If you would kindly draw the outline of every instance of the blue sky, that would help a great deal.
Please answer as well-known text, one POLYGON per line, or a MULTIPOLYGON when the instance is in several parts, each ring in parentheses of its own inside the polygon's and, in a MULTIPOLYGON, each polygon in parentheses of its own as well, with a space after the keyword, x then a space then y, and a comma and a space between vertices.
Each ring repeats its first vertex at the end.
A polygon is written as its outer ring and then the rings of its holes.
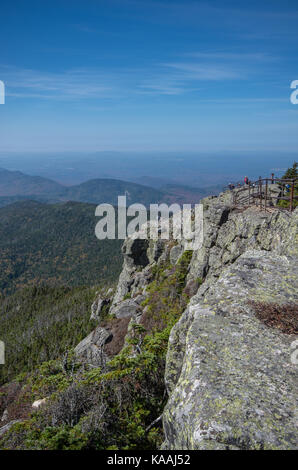
POLYGON ((298 77, 298 1, 281 0, 250 1, 126 0, 42 0, 2 0, 1 6, 0 51, 0 79, 6 84, 6 104, 0 106, 0 152, 19 151, 53 152, 59 151, 136 150, 222 151, 237 150, 297 150, 298 134, 298 107, 290 103, 290 83, 298 77))

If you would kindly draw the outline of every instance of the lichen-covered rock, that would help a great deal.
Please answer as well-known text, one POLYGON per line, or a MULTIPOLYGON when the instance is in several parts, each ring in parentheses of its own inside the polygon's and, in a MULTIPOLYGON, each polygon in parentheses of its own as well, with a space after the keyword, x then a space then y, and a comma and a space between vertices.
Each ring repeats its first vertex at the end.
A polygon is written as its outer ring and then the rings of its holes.
POLYGON ((103 307, 109 305, 110 301, 110 299, 108 298, 102 298, 101 295, 98 295, 98 296, 91 306, 91 313, 90 320, 92 320, 99 321, 101 312, 102 312, 103 307))
POLYGON ((1 422, 4 422, 8 420, 8 415, 9 417, 8 412, 8 411, 6 408, 3 413, 1 418, 1 422))
MULTIPOLYGON (((75 349, 76 354, 82 360, 94 365, 100 365, 107 362, 109 358, 104 351, 104 345, 112 340, 112 334, 100 326, 107 326, 105 318, 101 323, 101 314, 105 306, 109 305, 109 315, 118 319, 131 318, 131 325, 140 321, 143 309, 142 304, 146 298, 146 288, 153 278, 152 271, 152 267, 158 263, 167 251, 167 240, 149 240, 138 238, 132 236, 125 240, 122 248, 124 260, 122 269, 114 296, 111 296, 112 293, 110 289, 106 292, 97 293, 97 297, 91 307, 91 320, 95 320, 99 322, 98 328, 80 342, 75 349)), ((144 228, 148 231, 148 225, 144 228)))
POLYGON ((140 307, 139 303, 138 303, 132 299, 126 299, 121 302, 116 306, 113 307, 112 313, 118 318, 130 317, 135 315, 140 311, 140 307))
POLYGON ((188 279, 205 278, 205 289, 217 279, 226 266, 235 262, 242 253, 249 249, 275 251, 280 254, 290 255, 297 251, 297 238, 298 210, 296 209, 292 214, 286 211, 263 212, 253 206, 241 212, 234 210, 229 206, 217 203, 219 198, 207 198, 202 201, 204 206, 204 239, 202 248, 194 253, 191 264, 188 279))
MULTIPOLYGON (((143 294, 145 289, 152 279, 152 274, 151 269, 153 265, 163 259, 163 255, 167 252, 167 241, 159 239, 157 240, 150 240, 128 237, 124 242, 122 249, 124 258, 123 267, 118 282, 115 294, 112 301, 110 313, 118 316, 118 313, 120 305, 127 296, 134 297, 143 294)), ((147 224, 143 230, 149 230, 147 224)))
POLYGON ((176 245, 172 247, 170 251, 170 260, 171 264, 176 264, 181 255, 182 255, 183 251, 183 246, 181 245, 176 245))
POLYGON ((210 286, 206 294, 197 294, 171 333, 167 360, 166 383, 169 394, 169 400, 164 413, 165 449, 293 449, 297 447, 297 366, 291 363, 290 356, 293 337, 266 326, 257 319, 248 300, 282 303, 297 302, 298 270, 296 257, 287 257, 264 251, 250 250, 241 255, 236 262, 223 271, 218 280, 210 286))
POLYGON ((132 294, 136 291, 135 287, 144 287, 149 281, 150 275, 150 271, 145 269, 150 264, 149 251, 152 255, 152 248, 150 249, 148 240, 127 238, 124 243, 122 249, 124 259, 122 271, 119 277, 117 288, 111 306, 110 312, 113 313, 118 304, 122 301, 127 294, 132 294))
POLYGON ((1 427, 0 428, 0 437, 2 437, 5 433, 9 431, 11 427, 18 423, 23 422, 20 420, 14 420, 1 427))
POLYGON ((45 397, 45 398, 37 400, 35 400, 32 404, 32 408, 34 409, 38 409, 46 404, 48 400, 48 397, 45 397))
POLYGON ((77 357, 84 362, 97 366, 101 365, 106 363, 107 358, 103 350, 105 345, 112 340, 112 334, 102 327, 98 327, 85 338, 76 346, 74 351, 77 357))
MULTIPOLYGON (((297 400, 296 395, 297 368, 290 360, 292 338, 278 330, 270 329, 257 319, 248 300, 286 304, 297 301, 297 238, 298 208, 292 213, 274 210, 265 212, 255 207, 240 210, 233 208, 233 193, 229 191, 218 196, 204 199, 204 240, 201 248, 192 252, 184 295, 192 298, 188 307, 171 332, 167 357, 165 381, 169 396, 163 419, 165 435, 164 449, 259 449, 263 448, 292 449, 297 446, 295 425, 297 400)), ((186 248, 186 241, 146 240, 131 237, 124 241, 123 249, 124 261, 122 270, 109 312, 115 321, 125 323, 124 347, 134 333, 135 328, 148 313, 149 307, 145 306, 149 293, 147 287, 161 270, 163 277, 170 276, 177 262, 186 248)), ((85 361, 99 365, 108 360, 104 353, 104 344, 111 339, 107 330, 100 328, 83 340, 75 349, 85 361)), ((93 307, 96 317, 100 316, 101 305, 99 300, 93 307)))

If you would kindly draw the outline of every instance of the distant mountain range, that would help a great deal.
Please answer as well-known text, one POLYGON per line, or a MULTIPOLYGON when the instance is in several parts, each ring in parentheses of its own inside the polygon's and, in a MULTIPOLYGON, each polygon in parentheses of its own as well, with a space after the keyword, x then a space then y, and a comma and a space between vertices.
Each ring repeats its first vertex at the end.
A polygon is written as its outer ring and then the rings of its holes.
MULTIPOLYGON (((159 203, 163 202, 170 203, 198 203, 200 199, 211 192, 215 194, 218 193, 218 187, 208 188, 201 189, 178 185, 166 185, 162 186, 164 182, 160 181, 161 187, 159 188, 150 186, 150 185, 124 181, 116 179, 109 179, 103 178, 90 180, 77 185, 70 186, 66 186, 47 178, 27 175, 19 171, 11 171, 0 168, 0 208, 14 202, 28 199, 51 203, 71 201, 91 203, 97 204, 106 203, 117 205, 117 199, 118 195, 126 195, 128 204, 137 203, 142 203, 147 207, 152 203, 159 203)), ((142 180, 146 182, 146 177, 142 180)))
POLYGON ((97 240, 94 233, 96 222, 94 213, 96 204, 105 203, 117 205, 117 195, 127 195, 127 205, 138 202, 148 207, 152 203, 195 203, 208 193, 206 189, 202 190, 179 185, 166 185, 161 189, 135 183, 112 179, 93 179, 77 185, 66 186, 47 178, 27 175, 19 171, 0 170, 0 291, 9 293, 29 285, 48 284, 74 286, 99 284, 108 280, 112 282, 118 275, 122 263, 121 240, 97 240))
POLYGON ((96 178, 107 178, 128 181, 160 189, 167 184, 182 185, 194 188, 206 188, 219 184, 225 186, 231 181, 235 182, 242 181, 246 174, 252 181, 260 176, 266 177, 273 172, 280 177, 296 158, 296 152, 274 151, 270 149, 266 151, 234 151, 230 150, 215 152, 195 151, 191 152, 175 150, 171 152, 153 151, 140 152, 136 151, 60 152, 41 153, 37 152, 12 152, 8 154, 0 150, 0 167, 12 170, 19 170, 26 174, 40 176, 54 180, 68 186, 77 184, 96 178))
POLYGON ((0 196, 17 196, 40 195, 48 195, 49 197, 52 195, 62 195, 64 191, 64 187, 58 183, 49 179, 37 176, 30 176, 23 173, 19 171, 11 171, 1 168, 0 169, 0 196))
POLYGON ((110 179, 96 179, 90 180, 81 184, 68 187, 49 179, 37 176, 30 176, 18 171, 9 171, 4 169, 0 169, 0 204, 4 205, 17 200, 30 199, 51 202, 58 202, 73 201, 99 204, 102 203, 108 203, 116 205, 118 195, 127 195, 127 200, 129 204, 139 202, 147 205, 161 201, 166 197, 165 193, 154 188, 143 186, 139 184, 110 179))

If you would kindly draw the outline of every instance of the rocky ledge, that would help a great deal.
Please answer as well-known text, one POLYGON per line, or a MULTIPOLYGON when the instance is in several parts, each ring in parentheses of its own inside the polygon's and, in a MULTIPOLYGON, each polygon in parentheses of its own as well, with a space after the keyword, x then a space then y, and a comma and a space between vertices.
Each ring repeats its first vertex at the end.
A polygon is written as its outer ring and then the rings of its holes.
MULTIPOLYGON (((293 449, 297 447, 297 366, 291 359, 294 334, 287 334, 281 329, 269 327, 258 318, 252 301, 258 302, 262 306, 278 304, 281 315, 290 307, 297 314, 297 273, 298 259, 297 238, 298 208, 292 213, 275 209, 265 212, 255 208, 240 210, 233 208, 231 191, 204 199, 204 242, 200 249, 193 252, 188 268, 186 289, 191 299, 187 308, 172 330, 168 348, 165 381, 169 398, 163 414, 164 440, 163 449, 293 449)), ((114 318, 115 329, 125 329, 120 336, 105 329, 101 309, 104 304, 99 297, 93 308, 93 317, 99 321, 97 329, 76 348, 76 352, 88 362, 98 364, 109 359, 108 354, 115 349, 115 341, 120 349, 124 345, 132 323, 139 323, 146 310, 147 289, 158 266, 168 260, 172 266, 178 263, 185 248, 184 242, 127 239, 123 247, 124 261, 123 268, 114 296, 105 296, 105 305, 109 304, 109 315, 114 318)))
POLYGON ((297 378, 297 366, 291 359, 293 342, 297 336, 285 334, 281 330, 268 327, 257 318, 251 301, 256 301, 265 306, 277 304, 281 312, 290 306, 297 315, 298 256, 297 239, 298 209, 292 213, 276 210, 265 212, 252 208, 240 211, 232 209, 230 192, 204 200, 204 246, 193 255, 189 273, 190 278, 200 277, 204 282, 171 332, 167 357, 166 382, 169 399, 164 412, 163 420, 165 436, 163 449, 293 449, 297 447, 297 378))
POLYGON ((253 300, 283 304, 297 302, 297 291, 298 271, 296 259, 262 251, 249 250, 239 257, 236 262, 226 269, 203 297, 198 293, 171 332, 167 360, 166 383, 170 397, 164 413, 165 449, 294 449, 297 444, 297 365, 291 364, 291 342, 296 338, 266 326, 258 320, 249 301, 253 300))

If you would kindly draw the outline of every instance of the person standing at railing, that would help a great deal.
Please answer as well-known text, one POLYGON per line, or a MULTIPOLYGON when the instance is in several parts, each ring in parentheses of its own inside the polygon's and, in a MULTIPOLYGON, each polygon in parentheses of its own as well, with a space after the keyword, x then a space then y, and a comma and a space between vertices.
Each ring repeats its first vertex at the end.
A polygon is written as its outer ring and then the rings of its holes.
POLYGON ((247 185, 248 185, 249 181, 247 176, 245 176, 244 179, 244 184, 247 185))

